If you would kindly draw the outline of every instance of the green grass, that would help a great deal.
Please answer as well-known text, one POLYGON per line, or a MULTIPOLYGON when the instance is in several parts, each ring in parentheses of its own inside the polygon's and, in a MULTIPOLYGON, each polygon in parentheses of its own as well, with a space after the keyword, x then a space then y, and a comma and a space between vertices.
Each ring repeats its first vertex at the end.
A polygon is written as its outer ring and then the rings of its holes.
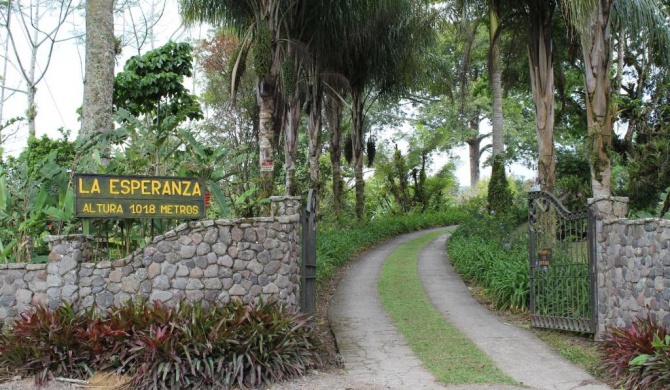
POLYGON ((454 225, 465 219, 467 215, 461 210, 454 208, 443 212, 435 213, 413 214, 380 218, 360 225, 357 221, 319 222, 317 245, 317 281, 320 286, 331 277, 337 268, 342 266, 353 259, 362 251, 388 239, 407 233, 434 227, 454 225))
POLYGON ((587 338, 578 336, 573 333, 542 329, 535 329, 534 332, 539 338, 562 356, 574 364, 583 368, 588 372, 596 377, 603 378, 603 374, 601 366, 601 355, 595 343, 587 338))
POLYGON ((413 351, 438 380, 444 384, 485 383, 500 383, 517 384, 514 380, 507 376, 470 340, 457 329, 448 323, 434 307, 424 292, 417 271, 417 258, 422 248, 449 230, 446 229, 424 235, 398 248, 385 261, 378 287, 382 303, 413 351))

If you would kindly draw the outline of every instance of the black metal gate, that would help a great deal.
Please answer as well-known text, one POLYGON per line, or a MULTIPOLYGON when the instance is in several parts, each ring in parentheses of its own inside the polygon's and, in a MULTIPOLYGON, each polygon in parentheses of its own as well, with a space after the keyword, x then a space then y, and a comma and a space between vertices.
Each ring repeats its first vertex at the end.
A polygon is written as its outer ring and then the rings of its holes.
POLYGON ((571 212, 564 207, 558 199, 545 191, 529 192, 528 204, 529 208, 530 295, 531 326, 588 333, 594 333, 596 328, 595 263, 593 240, 595 229, 594 220, 588 210, 571 212))
POLYGON ((301 311, 304 313, 314 313, 316 309, 316 232, 316 190, 310 189, 308 195, 307 205, 301 216, 302 231, 301 248, 301 311))

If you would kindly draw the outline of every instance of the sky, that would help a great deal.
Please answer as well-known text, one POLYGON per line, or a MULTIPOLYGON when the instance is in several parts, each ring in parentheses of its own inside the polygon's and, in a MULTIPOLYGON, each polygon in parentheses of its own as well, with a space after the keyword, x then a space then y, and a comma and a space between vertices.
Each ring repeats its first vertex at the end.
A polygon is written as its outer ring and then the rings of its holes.
MULTIPOLYGON (((70 139, 74 139, 80 127, 77 110, 81 106, 83 98, 84 50, 83 39, 71 39, 55 45, 53 53, 45 78, 38 84, 36 100, 37 106, 37 138, 45 134, 52 138, 60 137, 58 128, 71 129, 70 139)), ((207 33, 206 27, 187 30, 182 26, 176 5, 172 2, 163 10, 159 0, 147 1, 140 1, 141 7, 115 16, 115 35, 124 37, 125 44, 121 56, 117 61, 116 72, 122 70, 124 62, 131 56, 138 54, 138 49, 145 52, 166 43, 170 39, 179 40, 205 38, 207 33), (133 34, 132 20, 140 20, 151 13, 163 15, 159 21, 149 29, 143 29, 143 33, 148 30, 150 36, 133 34)), ((16 116, 23 116, 27 105, 26 94, 15 93, 6 101, 2 115, 3 121, 16 116)), ((83 12, 73 12, 59 33, 59 39, 81 35, 84 30, 83 12)), ((4 152, 11 155, 18 155, 26 145, 28 133, 27 125, 23 124, 18 130, 15 135, 2 145, 4 152)), ((456 174, 461 186, 468 186, 470 182, 467 146, 458 149, 452 154, 459 156, 456 174)), ((24 85, 19 74, 9 66, 6 85, 19 89, 24 85)), ((534 177, 535 173, 522 166, 514 164, 507 170, 514 176, 525 178, 534 177)), ((16 32, 17 46, 24 62, 27 62, 27 46, 19 42, 22 32, 16 32)), ((450 159, 444 154, 435 158, 433 170, 437 170, 450 159)), ((41 49, 41 56, 37 66, 38 74, 42 71, 46 63, 45 49, 41 49)), ((485 167, 481 169, 481 178, 490 177, 490 167, 485 167)), ((48 27, 48 20, 43 22, 43 26, 48 27)))

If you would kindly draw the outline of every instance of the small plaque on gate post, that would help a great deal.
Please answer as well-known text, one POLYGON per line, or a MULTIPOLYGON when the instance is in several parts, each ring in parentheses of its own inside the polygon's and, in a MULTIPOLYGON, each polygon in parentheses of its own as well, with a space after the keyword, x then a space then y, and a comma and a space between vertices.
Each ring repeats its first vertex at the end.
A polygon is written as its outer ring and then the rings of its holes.
POLYGON ((552 257, 552 250, 548 248, 544 248, 546 249, 540 249, 538 252, 538 262, 537 266, 546 269, 551 265, 552 257))

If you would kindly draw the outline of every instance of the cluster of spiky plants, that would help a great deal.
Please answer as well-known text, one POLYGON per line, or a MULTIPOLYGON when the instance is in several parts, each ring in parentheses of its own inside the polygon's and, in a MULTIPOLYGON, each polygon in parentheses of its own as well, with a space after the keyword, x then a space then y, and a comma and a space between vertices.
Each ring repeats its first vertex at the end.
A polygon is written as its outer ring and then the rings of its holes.
POLYGON ((602 362, 605 373, 616 382, 616 385, 626 389, 636 389, 640 390, 655 389, 665 389, 670 388, 670 336, 665 329, 652 320, 651 315, 646 318, 636 320, 628 327, 619 328, 615 327, 606 330, 599 348, 602 353, 602 362))
POLYGON ((109 309, 101 313, 94 309, 79 314, 66 302, 54 310, 39 306, 23 315, 0 334, 0 366, 8 368, 22 375, 35 375, 38 385, 55 376, 84 378, 97 371, 112 372, 132 377, 131 387, 135 389, 164 388, 225 388, 235 385, 252 387, 300 374, 320 363, 318 348, 320 343, 306 316, 274 302, 250 306, 234 301, 225 306, 206 308, 199 304, 168 307, 157 302, 152 305, 137 303, 109 309))
POLYGON ((464 220, 448 242, 448 253, 451 263, 463 278, 484 288, 494 305, 499 309, 527 310, 529 302, 529 281, 527 257, 527 236, 515 234, 515 221, 498 215, 474 215, 464 220))

